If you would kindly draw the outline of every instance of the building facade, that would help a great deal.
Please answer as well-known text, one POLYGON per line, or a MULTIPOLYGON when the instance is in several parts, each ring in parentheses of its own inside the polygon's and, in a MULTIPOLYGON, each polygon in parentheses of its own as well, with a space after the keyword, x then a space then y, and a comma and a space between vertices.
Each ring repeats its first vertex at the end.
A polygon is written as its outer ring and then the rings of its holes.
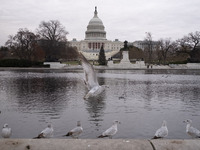
POLYGON ((80 41, 78 41, 74 38, 71 42, 70 40, 70 46, 75 47, 79 50, 77 51, 81 51, 85 57, 89 60, 98 60, 98 57, 101 46, 103 46, 105 51, 106 59, 108 59, 110 58, 118 52, 119 52, 122 47, 123 49, 124 43, 120 41, 117 39, 114 40, 116 41, 107 40, 106 37, 106 33, 105 28, 102 21, 98 16, 97 7, 95 7, 94 16, 89 22, 87 29, 85 33, 85 39, 80 41))
MULTIPOLYGON (((131 45, 143 50, 143 51, 148 48, 149 44, 148 42, 144 40, 145 41, 134 41, 133 43, 129 43, 129 45, 131 45)), ((156 50, 158 45, 158 42, 156 41, 152 41, 151 45, 153 50, 156 50)))

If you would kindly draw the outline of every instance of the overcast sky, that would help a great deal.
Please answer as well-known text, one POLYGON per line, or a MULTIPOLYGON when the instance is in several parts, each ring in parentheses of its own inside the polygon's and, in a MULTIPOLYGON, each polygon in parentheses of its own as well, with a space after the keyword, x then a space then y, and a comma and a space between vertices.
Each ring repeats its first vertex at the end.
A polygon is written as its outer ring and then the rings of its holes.
POLYGON ((74 38, 78 40, 83 40, 85 37, 85 32, 88 24, 94 13, 95 6, 97 6, 98 16, 102 20, 105 27, 105 31, 107 32, 107 40, 113 40, 118 39, 122 41, 126 40, 130 42, 137 40, 143 40, 145 36, 145 32, 151 32, 154 40, 171 37, 174 40, 181 38, 191 32, 200 31, 200 0, 0 0, 0 46, 3 46, 8 39, 8 35, 15 35, 19 28, 26 28, 33 32, 37 29, 41 21, 59 20, 69 33, 66 38, 70 41, 74 38))

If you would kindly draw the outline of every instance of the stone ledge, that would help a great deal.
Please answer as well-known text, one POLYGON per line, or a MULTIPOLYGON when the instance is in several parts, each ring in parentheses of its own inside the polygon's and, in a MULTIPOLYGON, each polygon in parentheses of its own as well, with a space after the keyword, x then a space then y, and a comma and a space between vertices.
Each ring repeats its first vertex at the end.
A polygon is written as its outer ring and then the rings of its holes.
POLYGON ((127 139, 0 139, 0 150, 69 150, 94 150, 92 149, 99 150, 114 150, 112 149, 119 150, 170 150, 199 150, 200 148, 200 141, 198 140, 167 140, 163 139, 159 140, 147 140, 127 139))
POLYGON ((192 140, 151 140, 151 141, 154 146, 156 150, 200 150, 200 140, 190 139, 192 140))

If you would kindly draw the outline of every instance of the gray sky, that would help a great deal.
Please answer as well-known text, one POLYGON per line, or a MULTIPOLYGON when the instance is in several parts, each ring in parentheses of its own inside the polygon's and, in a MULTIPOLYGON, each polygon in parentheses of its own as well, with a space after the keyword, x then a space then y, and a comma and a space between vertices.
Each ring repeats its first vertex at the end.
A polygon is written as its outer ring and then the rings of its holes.
POLYGON ((90 20, 93 17, 95 6, 97 6, 98 16, 102 20, 105 27, 105 31, 107 32, 107 39, 110 40, 118 39, 121 41, 127 40, 130 42, 137 40, 143 40, 145 36, 145 32, 151 32, 153 36, 153 40, 157 40, 161 38, 166 38, 170 37, 174 40, 181 38, 191 32, 200 31, 200 0, 0 0, 0 46, 3 46, 8 39, 8 35, 15 35, 19 28, 26 28, 33 32, 37 29, 41 21, 59 20, 69 33, 67 36, 68 41, 73 39, 71 38, 76 38, 78 40, 84 40, 86 28, 90 20))

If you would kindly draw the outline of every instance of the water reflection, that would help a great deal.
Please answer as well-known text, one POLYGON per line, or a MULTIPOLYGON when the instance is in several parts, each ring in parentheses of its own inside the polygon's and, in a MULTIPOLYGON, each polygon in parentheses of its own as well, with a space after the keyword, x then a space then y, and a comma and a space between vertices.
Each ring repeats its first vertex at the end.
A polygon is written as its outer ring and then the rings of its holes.
POLYGON ((105 108, 104 96, 104 92, 101 96, 99 96, 96 98, 93 97, 86 100, 85 101, 86 105, 87 105, 86 109, 88 112, 90 116, 89 122, 90 121, 92 122, 96 125, 94 126, 99 126, 99 122, 104 120, 103 119, 104 112, 103 112, 105 108))
POLYGON ((143 84, 145 84, 145 89, 144 87, 143 94, 144 94, 143 97, 144 95, 143 99, 145 100, 144 103, 144 109, 148 109, 146 110, 151 111, 152 109, 151 105, 151 101, 155 95, 154 90, 154 88, 151 81, 147 81, 143 84))
MULTIPOLYGON (((98 123, 103 121, 103 117, 105 108, 105 99, 106 89, 102 94, 97 96, 98 97, 92 97, 86 100, 85 101, 86 105, 87 105, 86 109, 88 112, 90 116, 90 117, 89 121, 97 127, 94 129, 98 131, 100 124, 101 123, 98 123)), ((100 85, 104 85, 105 83, 105 82, 104 78, 99 78, 98 81, 100 85)))
POLYGON ((43 78, 34 78, 36 77, 31 78, 26 76, 25 78, 21 77, 11 81, 12 82, 8 83, 10 90, 7 89, 7 94, 13 94, 15 97, 16 103, 18 106, 18 111, 22 112, 23 113, 36 113, 42 119, 39 121, 44 121, 45 118, 49 116, 51 120, 52 119, 56 119, 60 118, 60 115, 67 105, 68 100, 67 98, 72 92, 76 87, 77 81, 73 81, 69 79, 63 78, 53 78, 49 77, 43 78))

